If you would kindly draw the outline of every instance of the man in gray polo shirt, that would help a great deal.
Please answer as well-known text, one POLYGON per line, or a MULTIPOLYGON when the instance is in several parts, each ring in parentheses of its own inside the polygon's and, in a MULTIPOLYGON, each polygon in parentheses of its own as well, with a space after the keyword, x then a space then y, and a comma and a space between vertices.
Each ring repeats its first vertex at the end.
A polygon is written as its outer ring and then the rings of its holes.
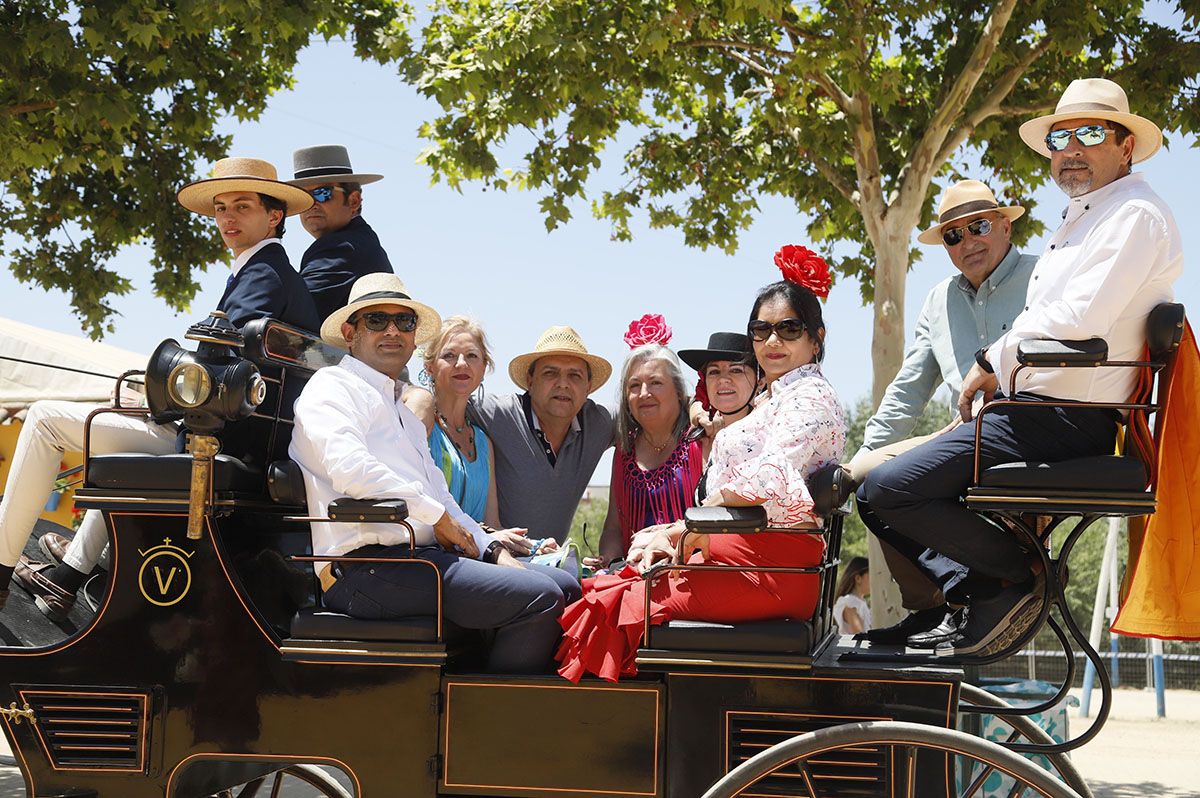
MULTIPOLYGON (((902 367, 887 389, 878 409, 866 424, 863 446, 846 467, 855 482, 860 484, 872 468, 934 436, 909 437, 935 391, 944 383, 957 397, 965 375, 975 363, 975 353, 1004 335, 1024 307, 1030 276, 1038 257, 1021 253, 1010 243, 1011 223, 1025 212, 1021 206, 1000 206, 991 190, 979 180, 963 180, 949 187, 942 197, 937 222, 917 237, 922 244, 941 244, 959 273, 938 283, 929 293, 917 321, 915 338, 906 351, 902 367)), ((897 586, 905 607, 917 611, 895 627, 874 630, 866 636, 877 642, 902 643, 911 635, 935 630, 948 614, 940 589, 893 548, 873 535, 868 537, 872 563, 873 616, 888 617, 887 608, 900 608, 894 592, 897 586)))
POLYGON ((468 407, 471 417, 484 428, 494 445, 494 473, 501 526, 527 528, 531 538, 551 537, 562 543, 568 534, 575 511, 603 453, 613 444, 613 419, 611 411, 587 398, 610 378, 613 366, 602 358, 588 352, 577 332, 564 325, 543 332, 533 351, 514 358, 508 366, 511 380, 526 391, 520 395, 488 396, 468 407))

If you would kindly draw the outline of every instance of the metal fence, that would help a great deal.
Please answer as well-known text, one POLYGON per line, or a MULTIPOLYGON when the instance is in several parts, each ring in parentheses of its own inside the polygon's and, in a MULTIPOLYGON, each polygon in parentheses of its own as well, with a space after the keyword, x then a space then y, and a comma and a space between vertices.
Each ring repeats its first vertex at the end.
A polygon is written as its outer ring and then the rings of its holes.
MULTIPOLYGON (((1008 677, 1037 679, 1061 684, 1067 672, 1066 656, 1062 650, 1047 650, 1029 649, 1005 660, 979 668, 980 675, 988 677, 1008 677)), ((1152 658, 1143 650, 1102 652, 1106 669, 1116 686, 1139 688, 1154 686, 1152 671, 1152 658)), ((1182 652, 1163 653, 1164 679, 1166 689, 1181 689, 1200 690, 1200 653, 1182 652)), ((1080 652, 1076 652, 1073 686, 1081 686, 1087 661, 1080 652)))

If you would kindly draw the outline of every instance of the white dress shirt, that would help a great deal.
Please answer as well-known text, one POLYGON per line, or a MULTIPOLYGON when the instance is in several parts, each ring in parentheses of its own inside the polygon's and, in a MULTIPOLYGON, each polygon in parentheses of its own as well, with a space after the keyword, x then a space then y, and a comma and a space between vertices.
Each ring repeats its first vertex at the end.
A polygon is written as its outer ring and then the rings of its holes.
POLYGON ((246 249, 235 258, 231 268, 231 275, 235 277, 254 255, 263 248, 271 244, 276 243, 283 245, 281 239, 276 237, 269 237, 246 249))
MULTIPOLYGON (((1107 340, 1109 360, 1140 360, 1146 343, 1146 317, 1157 304, 1174 300, 1172 285, 1183 270, 1182 242, 1171 211, 1140 174, 1130 174, 1087 194, 1071 199, 1061 224, 1032 272, 1025 309, 1015 320, 1010 331, 998 339, 986 352, 1003 390, 1007 394, 1019 343, 1026 339, 1078 340, 1098 337, 1107 340)), ((1137 379, 1134 368, 1076 368, 1072 369, 1025 369, 1018 375, 1016 390, 1054 398, 1095 402, 1123 402, 1129 399, 1137 379)))
MULTIPOLYGON (((295 424, 288 455, 302 468, 309 511, 313 516, 326 517, 329 503, 338 498, 406 500, 416 546, 433 545, 436 541, 432 526, 446 512, 474 535, 481 555, 492 540, 451 498, 443 475, 432 460, 423 423, 399 400, 396 381, 347 354, 338 365, 322 368, 311 377, 295 404, 295 424)), ((315 523, 311 523, 314 555, 337 556, 371 544, 394 545, 408 543, 408 532, 402 525, 382 523, 315 523)))

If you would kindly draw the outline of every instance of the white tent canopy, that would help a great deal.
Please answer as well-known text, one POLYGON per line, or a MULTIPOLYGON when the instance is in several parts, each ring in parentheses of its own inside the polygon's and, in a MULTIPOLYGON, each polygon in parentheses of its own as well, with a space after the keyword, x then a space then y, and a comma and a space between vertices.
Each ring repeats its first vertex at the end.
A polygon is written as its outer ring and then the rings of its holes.
POLYGON ((99 377, 0 359, 0 417, 14 414, 39 399, 52 399, 109 403, 115 384, 114 377, 128 370, 146 368, 149 355, 130 352, 85 338, 51 331, 0 317, 0 355, 57 366, 84 370, 113 376, 99 377))

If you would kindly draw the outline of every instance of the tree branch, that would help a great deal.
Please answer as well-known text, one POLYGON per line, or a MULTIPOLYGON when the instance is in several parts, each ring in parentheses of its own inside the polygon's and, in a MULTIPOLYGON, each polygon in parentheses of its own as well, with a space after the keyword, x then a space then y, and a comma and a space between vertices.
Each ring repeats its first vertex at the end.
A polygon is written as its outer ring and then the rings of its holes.
POLYGON ((821 175, 850 203, 857 205, 854 195, 854 187, 836 167, 826 159, 805 148, 799 148, 801 155, 810 161, 821 175))
POLYGON ((774 85, 774 73, 764 65, 747 56, 735 50, 725 49, 721 49, 721 53, 737 61, 753 71, 754 71, 765 77, 772 86, 774 85))
POLYGON ((932 176, 942 161, 937 160, 939 154, 944 151, 952 123, 963 111, 990 61, 1011 17, 1018 0, 1000 0, 993 9, 972 52, 955 81, 944 96, 913 153, 899 190, 898 203, 906 207, 915 202, 922 202, 932 176))
POLYGON ((693 39, 680 43, 685 47, 711 47, 722 49, 742 50, 767 54, 786 59, 790 59, 794 53, 776 48, 768 45, 763 45, 737 40, 711 39, 693 39))
POLYGON ((25 103, 13 106, 5 109, 5 113, 12 116, 44 110, 46 110, 57 107, 59 101, 42 101, 38 102, 25 103))
POLYGON ((805 74, 804 77, 818 84, 833 101, 840 111, 848 116, 852 116, 856 114, 853 100, 837 83, 829 74, 822 70, 805 74))
MULTIPOLYGON (((1046 102, 1030 106, 1002 109, 1001 105, 1024 74, 1035 61, 1048 51, 1052 43, 1052 36, 1046 35, 1032 47, 1014 64, 994 81, 992 88, 965 120, 948 135, 934 159, 934 171, 941 166, 974 131, 984 121, 994 115, 1015 116, 1024 113, 1032 116, 1048 106, 1046 102)), ((1054 101, 1049 101, 1048 108, 1054 108, 1054 101)))

